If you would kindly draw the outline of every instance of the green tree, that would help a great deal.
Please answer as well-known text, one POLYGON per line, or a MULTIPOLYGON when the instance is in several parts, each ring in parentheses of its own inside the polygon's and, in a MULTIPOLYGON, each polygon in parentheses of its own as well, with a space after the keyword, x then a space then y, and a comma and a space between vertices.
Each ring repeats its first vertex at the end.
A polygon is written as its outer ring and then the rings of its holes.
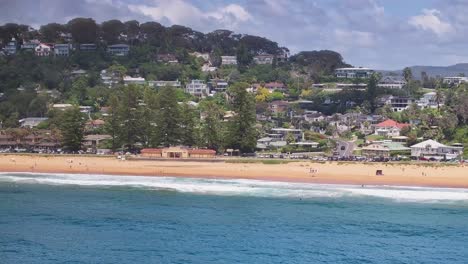
POLYGON ((90 18, 77 18, 70 20, 67 24, 67 26, 71 34, 72 34, 73 40, 79 43, 95 43, 98 37, 98 26, 94 20, 90 18))
POLYGON ((82 142, 84 135, 85 119, 83 115, 80 111, 78 107, 74 107, 64 111, 60 118, 59 130, 60 129, 62 137, 62 141, 63 147, 67 150, 75 152, 81 149, 82 142))
POLYGON ((245 71, 247 68, 247 67, 251 62, 253 57, 252 56, 248 50, 243 42, 241 42, 237 50, 237 64, 238 68, 241 73, 245 71))
POLYGON ((204 118, 201 125, 201 132, 202 144, 208 148, 216 150, 218 153, 223 147, 223 139, 224 135, 223 118, 224 112, 222 108, 212 100, 205 101, 199 106, 202 110, 202 114, 204 118))
POLYGON ((173 88, 167 87, 163 87, 158 93, 156 101, 157 110, 156 115, 155 123, 156 127, 155 133, 153 139, 153 144, 158 145, 167 146, 176 145, 180 143, 181 135, 181 116, 180 109, 178 103, 176 99, 176 93, 173 88))
POLYGON ((369 103, 370 105, 370 109, 369 109, 371 113, 374 113, 377 107, 377 87, 379 80, 379 78, 377 74, 372 74, 369 79, 368 81, 366 93, 366 99, 369 103))
POLYGON ((231 99, 230 101, 230 105, 235 114, 229 124, 228 138, 227 139, 229 147, 240 150, 242 152, 253 152, 256 145, 256 132, 255 125, 256 121, 255 110, 255 100, 253 96, 245 90, 250 86, 246 83, 237 83, 230 86, 228 92, 231 99))

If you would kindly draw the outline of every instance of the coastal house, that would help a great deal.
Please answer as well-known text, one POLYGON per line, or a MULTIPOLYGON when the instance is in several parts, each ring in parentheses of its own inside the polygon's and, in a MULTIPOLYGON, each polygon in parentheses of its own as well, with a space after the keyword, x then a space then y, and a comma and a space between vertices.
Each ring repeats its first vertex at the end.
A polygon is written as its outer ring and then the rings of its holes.
POLYGON ((189 54, 197 58, 201 58, 205 61, 209 61, 210 57, 210 55, 211 54, 207 53, 194 52, 189 54))
POLYGON ((411 104, 416 103, 416 100, 410 97, 386 95, 380 98, 380 102, 385 105, 389 105, 394 112, 400 112, 406 109, 408 109, 411 104))
POLYGON ((85 52, 93 52, 97 50, 97 45, 93 43, 86 43, 82 44, 79 44, 79 50, 85 52))
POLYGON ((468 77, 460 76, 454 76, 450 77, 445 77, 443 78, 443 82, 450 85, 459 85, 463 83, 468 83, 468 77))
POLYGON ((35 55, 38 56, 47 56, 51 55, 52 50, 52 46, 48 45, 49 44, 40 43, 40 44, 36 46, 34 50, 35 50, 35 55))
POLYGON ((217 67, 212 66, 208 63, 204 63, 206 64, 203 64, 201 69, 203 73, 204 72, 213 72, 217 70, 217 67))
POLYGON ((23 44, 21 46, 21 50, 25 50, 34 51, 37 46, 40 45, 40 41, 36 39, 34 40, 32 40, 27 42, 23 42, 23 44))
POLYGON ((185 91, 190 94, 197 97, 204 97, 208 95, 209 94, 209 90, 206 84, 201 80, 191 80, 191 82, 186 85, 185 91))
POLYGON ((263 55, 258 55, 254 56, 253 61, 256 64, 261 64, 259 65, 268 64, 272 64, 274 59, 274 55, 268 54, 261 54, 263 55))
POLYGON ((71 104, 53 104, 52 107, 54 109, 63 111, 73 107, 73 105, 71 104))
POLYGON ((123 81, 125 85, 133 84, 142 85, 146 84, 146 80, 142 77, 138 77, 124 76, 123 81))
POLYGON ((27 117, 29 118, 20 119, 19 122, 20 126, 24 128, 32 128, 37 127, 40 123, 45 121, 49 119, 48 118, 36 117, 27 117))
POLYGON ((390 119, 389 119, 375 125, 375 135, 383 136, 385 137, 389 137, 400 136, 400 133, 403 128, 411 126, 409 125, 411 124, 404 123, 400 123, 390 119))
POLYGON ((130 50, 130 46, 126 44, 115 44, 107 47, 107 52, 112 55, 115 56, 127 56, 130 50))
POLYGON ((224 79, 210 79, 210 80, 208 83, 209 90, 212 92, 226 92, 226 91, 228 87, 228 82, 224 79))
POLYGON ((148 81, 149 88, 150 87, 158 89, 164 87, 170 87, 177 88, 181 88, 181 83, 179 80, 171 81, 166 81, 161 80, 157 81, 148 81))
POLYGON ((224 65, 237 65, 237 57, 235 56, 221 56, 221 64, 224 65))
POLYGON ((70 56, 71 44, 55 44, 54 47, 54 52, 55 56, 70 56))
POLYGON ((293 136, 296 139, 294 140, 298 140, 302 139, 303 134, 301 129, 280 128, 273 128, 272 127, 270 135, 269 133, 268 136, 277 139, 286 140, 286 139, 289 134, 293 136))
POLYGON ((338 68, 335 70, 335 74, 337 78, 363 78, 369 78, 374 72, 375 71, 369 68, 357 67, 359 68, 338 68))
POLYGON ((379 82, 377 86, 381 88, 394 89, 402 89, 406 84, 406 82, 402 77, 398 76, 384 76, 379 82))
POLYGON ((20 148, 33 149, 37 151, 42 150, 54 150, 60 147, 61 145, 59 138, 53 133, 49 130, 36 130, 32 132, 29 131, 28 134, 19 137, 5 131, 0 131, 0 148, 20 148))
POLYGON ((112 139, 112 136, 108 135, 96 134, 89 134, 91 135, 87 135, 83 138, 82 145, 90 152, 96 153, 96 151, 99 147, 100 144, 104 141, 112 139), (93 150, 91 151, 88 150, 93 150))
POLYGON ((411 149, 402 145, 401 143, 391 142, 383 142, 381 143, 374 143, 364 147, 362 147, 362 155, 368 157, 383 157, 387 158, 397 153, 402 154, 409 154, 411 149))
POLYGON ((417 102, 418 107, 421 108, 436 108, 439 106, 443 105, 443 103, 441 99, 440 102, 437 102, 437 96, 436 92, 428 92, 430 93, 425 93, 417 102))
POLYGON ((160 158, 177 159, 200 158, 216 158, 216 151, 209 149, 200 149, 190 148, 178 146, 162 148, 146 148, 141 150, 141 156, 148 158, 160 158))
POLYGON ((463 147, 459 146, 448 146, 433 140, 429 139, 429 140, 424 141, 411 146, 410 145, 411 151, 411 156, 419 158, 421 157, 428 158, 434 158, 438 160, 443 159, 454 159, 458 157, 463 154, 463 147))
POLYGON ((178 59, 177 58, 174 54, 167 53, 165 54, 157 54, 156 56, 156 60, 157 62, 168 63, 172 63, 176 64, 178 63, 178 59))
POLYGON ((270 93, 274 92, 275 91, 279 91, 284 92, 286 89, 286 85, 281 82, 268 82, 270 83, 265 83, 264 87, 268 89, 270 93))
POLYGON ((15 38, 12 38, 10 42, 9 41, 3 49, 3 50, 6 55, 12 55, 16 54, 17 50, 17 42, 15 38))
POLYGON ((289 102, 287 101, 274 101, 270 103, 269 102, 268 106, 271 112, 276 113, 283 113, 287 111, 289 106, 289 102))
POLYGON ((102 83, 110 88, 120 83, 121 82, 121 78, 118 75, 106 70, 102 70, 100 74, 101 81, 102 83))

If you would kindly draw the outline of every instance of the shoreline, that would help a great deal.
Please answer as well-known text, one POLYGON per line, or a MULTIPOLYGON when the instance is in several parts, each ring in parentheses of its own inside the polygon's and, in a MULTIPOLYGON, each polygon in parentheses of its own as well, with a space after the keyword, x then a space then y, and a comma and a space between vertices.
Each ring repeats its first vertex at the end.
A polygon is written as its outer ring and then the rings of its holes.
POLYGON ((299 161, 277 164, 265 164, 257 162, 223 162, 160 160, 119 160, 114 157, 75 156, 15 155, 0 155, 0 172, 6 172, 84 174, 95 174, 133 176, 204 178, 213 179, 246 179, 270 181, 305 183, 362 185, 423 187, 458 188, 468 188, 468 167, 464 165, 443 165, 378 163, 350 163, 299 161), (383 175, 376 176, 376 170, 382 170, 383 175))

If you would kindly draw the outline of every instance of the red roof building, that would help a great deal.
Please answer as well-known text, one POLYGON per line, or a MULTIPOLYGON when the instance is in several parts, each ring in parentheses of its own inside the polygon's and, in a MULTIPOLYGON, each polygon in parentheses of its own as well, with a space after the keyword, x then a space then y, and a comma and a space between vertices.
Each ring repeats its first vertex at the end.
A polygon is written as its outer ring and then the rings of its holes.
POLYGON ((410 126, 410 124, 404 123, 400 123, 391 119, 389 119, 377 124, 376 123, 376 127, 383 128, 397 128, 402 129, 402 128, 410 126))

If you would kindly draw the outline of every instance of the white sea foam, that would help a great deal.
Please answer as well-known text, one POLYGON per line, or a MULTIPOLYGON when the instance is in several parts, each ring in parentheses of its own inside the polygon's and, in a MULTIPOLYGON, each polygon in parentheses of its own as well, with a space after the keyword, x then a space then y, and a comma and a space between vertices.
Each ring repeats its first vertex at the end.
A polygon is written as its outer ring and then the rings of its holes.
POLYGON ((233 195, 267 197, 292 197, 303 198, 326 197, 332 198, 341 197, 373 197, 389 199, 402 202, 450 202, 459 201, 468 202, 468 189, 434 188, 412 187, 366 186, 316 184, 294 183, 252 180, 241 179, 236 180, 190 178, 162 177, 128 176, 91 175, 83 174, 54 174, 32 173, 1 173, 0 182, 31 183, 54 185, 71 185, 105 187, 129 187, 160 190, 170 190, 180 192, 219 195, 233 195))

